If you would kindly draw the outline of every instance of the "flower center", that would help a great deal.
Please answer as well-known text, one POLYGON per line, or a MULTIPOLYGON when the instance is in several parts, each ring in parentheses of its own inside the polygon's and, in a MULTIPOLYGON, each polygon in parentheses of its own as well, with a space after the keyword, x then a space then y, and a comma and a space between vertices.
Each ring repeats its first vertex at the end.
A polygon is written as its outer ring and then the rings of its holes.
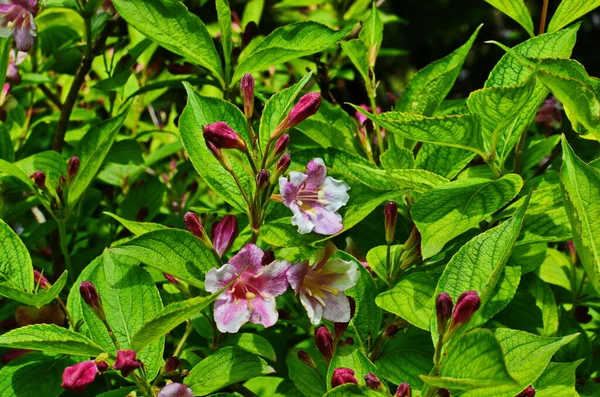
POLYGON ((314 190, 303 189, 299 190, 296 196, 296 202, 301 208, 308 209, 317 204, 325 205, 329 204, 329 201, 325 200, 325 194, 322 189, 314 190))

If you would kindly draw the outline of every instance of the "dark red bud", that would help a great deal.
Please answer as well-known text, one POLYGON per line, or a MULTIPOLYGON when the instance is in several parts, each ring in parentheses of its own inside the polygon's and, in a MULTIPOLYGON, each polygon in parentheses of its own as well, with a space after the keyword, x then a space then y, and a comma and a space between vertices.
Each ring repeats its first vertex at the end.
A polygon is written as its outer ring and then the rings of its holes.
POLYGON ((334 352, 334 339, 332 335, 326 326, 319 326, 315 332, 315 343, 318 349, 323 356, 329 361, 330 361, 333 356, 334 352))
POLYGON ((369 389, 377 390, 380 389, 382 384, 381 383, 380 379, 374 374, 370 372, 364 377, 366 385, 369 389))
POLYGON ((354 376, 355 372, 351 368, 336 368, 333 373, 331 383, 332 388, 345 384, 351 383, 358 384, 358 380, 354 376))
POLYGON ((310 356, 303 350, 298 350, 297 355, 298 359, 305 364, 310 367, 314 369, 316 368, 316 365, 310 356))
POLYGON ((398 387, 394 396, 395 397, 411 397, 411 390, 410 385, 406 382, 402 382, 398 387))
POLYGON ((529 386, 516 396, 517 397, 534 397, 536 393, 535 389, 530 385, 531 386, 529 386))
POLYGON ((216 122, 205 126, 204 129, 203 135, 207 143, 212 143, 217 149, 238 149, 244 151, 248 149, 243 139, 225 122, 216 122))
POLYGON ((397 204, 393 201, 387 203, 384 208, 385 226, 386 241, 388 244, 392 244, 395 234, 396 228, 396 224, 398 212, 397 204))
POLYGON ((290 136, 287 134, 285 134, 278 138, 276 142, 275 147, 275 155, 276 157, 282 154, 289 146, 290 140, 290 136))
POLYGON ((212 227, 211 234, 214 248, 219 255, 222 256, 228 251, 239 234, 237 219, 234 215, 227 215, 212 227))
POLYGON ((96 363, 97 368, 99 372, 103 373, 109 370, 110 366, 109 365, 106 361, 101 361, 96 363))
POLYGON ((80 284, 80 292, 81 296, 84 301, 94 312, 103 322, 106 317, 102 306, 100 297, 94 285, 89 281, 85 281, 80 284))
POLYGON ((277 163, 276 168, 278 174, 280 175, 286 172, 289 167, 291 163, 291 157, 289 153, 285 153, 279 160, 277 163))
POLYGON ((24 355, 34 351, 33 350, 19 349, 12 349, 2 355, 0 359, 0 362, 2 362, 2 364, 6 364, 15 359, 23 355, 24 355))
POLYGON ((470 319, 474 312, 478 310, 481 302, 478 293, 475 291, 466 291, 461 294, 457 300, 456 305, 453 312, 452 317, 453 326, 465 323, 470 319))
POLYGON ((135 350, 117 350, 117 357, 113 366, 113 369, 121 371, 121 376, 126 377, 130 375, 134 370, 142 367, 142 363, 136 358, 136 354, 137 354, 135 350))
POLYGON ((187 212, 184 216, 184 223, 188 231, 189 231, 197 237, 203 240, 207 235, 205 230, 203 227, 199 217, 195 213, 191 212, 187 212))
POLYGON ((321 94, 317 92, 313 92, 303 95, 298 102, 291 111, 289 115, 288 124, 288 128, 291 128, 313 115, 318 111, 321 104, 321 94))
POLYGON ((46 190, 46 174, 39 170, 31 174, 30 177, 34 182, 37 187, 42 190, 46 190))
POLYGON ((448 293, 443 292, 438 295, 436 302, 436 312, 438 327, 438 334, 443 335, 446 331, 448 322, 452 315, 453 304, 452 299, 448 293))
POLYGON ((174 372, 181 366, 181 362, 179 358, 172 356, 174 357, 170 357, 166 360, 164 368, 166 372, 170 373, 174 372))
POLYGON ((50 284, 46 278, 44 277, 42 273, 37 270, 33 270, 34 276, 34 280, 35 284, 39 285, 39 287, 43 289, 47 289, 50 288, 50 284))
POLYGON ((399 329, 397 325, 393 324, 386 328, 384 332, 384 336, 387 338, 391 338, 395 336, 398 333, 399 329))
POLYGON ((61 387, 73 393, 83 393, 86 387, 94 381, 95 377, 98 373, 98 369, 96 365, 93 361, 84 361, 68 367, 63 371, 61 387))
POLYGON ((254 106, 254 93, 255 83, 254 79, 252 75, 247 72, 242 78, 240 83, 242 96, 244 107, 244 112, 247 119, 252 118, 254 106))
POLYGON ((264 169, 257 174, 256 179, 257 189, 260 190, 264 189, 269 183, 270 179, 270 173, 268 170, 264 169))
POLYGON ((217 159, 221 159, 222 155, 222 153, 220 149, 216 147, 213 143, 206 141, 207 148, 211 151, 211 152, 217 159))
POLYGON ((79 157, 75 156, 74 156, 70 158, 67 169, 69 178, 72 178, 76 175, 79 169, 80 165, 80 161, 79 157))

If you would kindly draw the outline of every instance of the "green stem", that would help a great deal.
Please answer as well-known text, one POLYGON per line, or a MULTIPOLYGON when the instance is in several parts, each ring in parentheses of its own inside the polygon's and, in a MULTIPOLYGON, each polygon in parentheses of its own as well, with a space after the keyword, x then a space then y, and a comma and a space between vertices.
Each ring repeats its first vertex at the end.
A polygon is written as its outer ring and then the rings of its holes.
POLYGON ((66 225, 66 220, 57 220, 58 227, 59 233, 60 249, 64 258, 66 270, 67 270, 69 275, 69 279, 73 282, 75 281, 74 277, 74 273, 72 267, 71 260, 68 248, 67 240, 66 225))
POLYGON ((548 5, 549 1, 547 0, 543 0, 543 4, 540 19, 540 23, 539 30, 538 34, 540 35, 544 33, 545 31, 545 27, 547 16, 548 5))
POLYGON ((391 243, 388 242, 387 244, 386 255, 386 269, 388 273, 388 279, 391 279, 392 276, 391 271, 390 264, 391 266, 391 243))
MULTIPOLYGON (((369 97, 372 114, 377 114, 376 95, 376 87, 372 83, 368 91, 369 91, 369 97)), ((379 156, 383 155, 384 150, 383 139, 383 133, 380 128, 378 124, 373 123, 374 129, 376 133, 379 152, 379 156)))
POLYGON ((190 320, 189 322, 188 320, 185 331, 176 348, 174 352, 173 356, 178 356, 181 352, 186 341, 191 333, 193 329, 193 326, 190 320))

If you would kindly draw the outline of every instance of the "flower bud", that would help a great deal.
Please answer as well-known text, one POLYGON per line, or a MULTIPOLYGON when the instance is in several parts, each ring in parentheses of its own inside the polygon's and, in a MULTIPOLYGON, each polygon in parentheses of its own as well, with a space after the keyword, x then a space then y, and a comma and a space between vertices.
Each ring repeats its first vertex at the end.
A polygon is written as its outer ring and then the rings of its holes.
POLYGON ((84 301, 93 311, 96 315, 101 321, 105 321, 106 317, 103 309, 100 297, 94 285, 89 281, 85 281, 80 284, 80 292, 81 296, 84 301))
POLYGON ((255 83, 254 79, 252 75, 247 73, 242 77, 240 85, 244 107, 244 112, 247 119, 251 119, 253 114, 254 104, 254 93, 255 83))
POLYGON ((436 302, 436 311, 438 331, 438 335, 443 335, 446 331, 448 322, 452 315, 453 304, 452 299, 448 293, 443 292, 438 295, 436 302))
POLYGON ((110 366, 109 365, 106 361, 101 361, 96 363, 97 368, 100 373, 103 373, 109 370, 110 366))
POLYGON ((534 397, 536 393, 535 389, 530 385, 531 386, 529 386, 516 396, 517 397, 534 397))
POLYGON ((171 373, 176 371, 181 365, 181 363, 180 359, 174 356, 172 356, 167 359, 165 363, 164 369, 167 373, 171 373))
POLYGON ((478 310, 481 302, 478 293, 475 291, 466 291, 461 294, 457 300, 452 316, 452 326, 456 326, 465 323, 470 319, 474 312, 478 310))
POLYGON ((230 248, 237 237, 239 233, 237 221, 236 217, 233 215, 227 215, 212 227, 211 235, 215 251, 222 257, 230 248))
POLYGON ((385 226, 386 241, 388 244, 392 244, 395 235, 396 227, 396 222, 398 213, 397 204, 392 201, 386 204, 384 208, 385 226))
POLYGON ((316 368, 316 365, 310 356, 303 350, 298 350, 297 355, 298 359, 305 364, 311 368, 314 369, 316 368))
POLYGON ((37 286, 38 284, 40 288, 45 289, 49 289, 51 285, 50 284, 46 278, 44 277, 42 273, 37 270, 33 269, 34 277, 34 281, 37 286))
POLYGON ((266 188, 269 183, 270 179, 270 173, 267 169, 263 169, 257 174, 256 178, 257 190, 260 191, 266 188))
POLYGON ((321 94, 316 92, 311 92, 303 96, 294 107, 289 114, 275 129, 271 134, 270 138, 274 139, 280 136, 283 132, 292 128, 317 112, 321 104, 321 94))
POLYGON ((333 356, 334 352, 334 339, 327 327, 322 325, 323 326, 319 326, 315 332, 315 343, 318 349, 323 356, 329 361, 330 361, 333 356))
POLYGON ((217 149, 238 149, 242 151, 247 151, 247 146, 243 139, 225 122, 217 122, 215 123, 205 125, 203 135, 207 143, 212 143, 217 149))
POLYGON ((172 284, 177 285, 179 282, 179 280, 173 276, 167 273, 163 273, 164 277, 172 284))
POLYGON ((98 369, 96 363, 93 361, 84 361, 64 369, 62 376, 62 382, 61 387, 64 389, 74 393, 83 393, 86 387, 94 381, 95 377, 98 373, 98 369))
POLYGON ((439 397, 450 397, 451 395, 450 391, 449 390, 444 388, 439 388, 437 392, 439 397))
POLYGON ((200 239, 207 248, 212 249, 212 243, 205 230, 203 227, 201 222, 199 218, 195 213, 191 212, 187 212, 184 216, 184 223, 188 231, 189 231, 193 234, 200 239))
POLYGON ((39 170, 37 170, 29 176, 33 180, 35 184, 39 189, 44 190, 46 189, 46 174, 39 170))
POLYGON ((277 163, 276 168, 277 173, 280 175, 286 172, 289 167, 291 163, 291 157, 288 152, 281 157, 277 163))
POLYGON ((74 156, 70 158, 67 169, 69 178, 71 178, 75 177, 78 172, 80 165, 80 161, 79 157, 75 156, 74 156))
POLYGON ((113 366, 113 369, 121 371, 121 376, 125 377, 129 376, 134 370, 142 367, 142 364, 136 357, 137 352, 134 350, 117 350, 117 357, 113 366))
POLYGON ((364 377, 366 385, 369 389, 377 390, 381 388, 382 384, 379 378, 374 374, 370 372, 364 377))
POLYGON ((384 338, 392 338, 398 333, 399 329, 399 327, 395 324, 391 324, 385 329, 383 334, 384 338))
POLYGON ((232 167, 227 157, 219 148, 212 143, 208 141, 206 141, 206 145, 209 150, 219 162, 223 167, 225 169, 230 172, 232 172, 232 167))
POLYGON ((194 393, 189 386, 179 383, 170 383, 163 388, 158 395, 158 397, 194 397, 194 393))
POLYGON ((357 380, 354 376, 355 372, 351 368, 336 368, 333 373, 331 380, 331 384, 332 388, 345 384, 351 383, 358 384, 357 380))
POLYGON ((275 145, 275 149, 274 154, 275 152, 275 157, 277 157, 284 153, 284 152, 289 146, 290 140, 290 136, 287 134, 283 134, 282 136, 278 138, 275 145))
POLYGON ((398 387, 394 396, 395 397, 411 397, 411 390, 410 385, 406 382, 402 382, 398 387))

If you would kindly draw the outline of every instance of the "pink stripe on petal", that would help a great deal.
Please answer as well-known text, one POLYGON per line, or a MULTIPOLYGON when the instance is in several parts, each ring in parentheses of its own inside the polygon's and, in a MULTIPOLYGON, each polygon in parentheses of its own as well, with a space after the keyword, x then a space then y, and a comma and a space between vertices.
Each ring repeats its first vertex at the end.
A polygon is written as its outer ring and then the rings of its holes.
POLYGON ((306 176, 307 176, 305 189, 310 190, 316 190, 320 189, 322 185, 325 180, 327 173, 327 169, 322 159, 320 158, 316 158, 307 163, 307 169, 306 176))
POLYGON ((229 264, 236 268, 239 273, 245 270, 252 274, 256 274, 262 270, 262 261, 264 253, 259 247, 254 244, 247 244, 235 255, 229 260, 229 264))
POLYGON ((215 322, 220 332, 227 333, 234 333, 238 332, 242 325, 243 325, 249 321, 251 313, 246 300, 235 300, 229 294, 227 300, 218 300, 215 302, 214 313, 215 322))

